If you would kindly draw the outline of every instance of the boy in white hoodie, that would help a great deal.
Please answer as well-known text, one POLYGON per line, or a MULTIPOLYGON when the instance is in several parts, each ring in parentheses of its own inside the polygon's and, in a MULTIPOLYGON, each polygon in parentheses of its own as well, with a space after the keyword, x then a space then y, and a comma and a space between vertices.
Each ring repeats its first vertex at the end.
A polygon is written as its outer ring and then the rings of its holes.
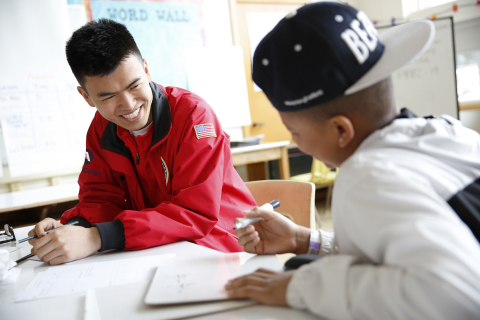
POLYGON ((414 21, 393 28, 379 36, 366 15, 349 6, 331 2, 309 4, 287 15, 260 43, 254 55, 253 78, 275 107, 301 150, 324 162, 329 167, 341 167, 333 189, 332 208, 334 233, 300 227, 277 213, 258 208, 243 213, 248 217, 263 217, 261 221, 237 231, 239 242, 248 253, 269 254, 288 252, 318 254, 325 257, 293 271, 278 273, 263 270, 231 281, 225 286, 230 298, 252 298, 266 304, 285 305, 306 310, 329 319, 478 319, 480 310, 480 134, 462 126, 459 121, 448 116, 420 118, 406 109, 399 110, 396 105, 390 74, 412 60, 427 49, 434 37, 434 25, 429 21, 414 21))

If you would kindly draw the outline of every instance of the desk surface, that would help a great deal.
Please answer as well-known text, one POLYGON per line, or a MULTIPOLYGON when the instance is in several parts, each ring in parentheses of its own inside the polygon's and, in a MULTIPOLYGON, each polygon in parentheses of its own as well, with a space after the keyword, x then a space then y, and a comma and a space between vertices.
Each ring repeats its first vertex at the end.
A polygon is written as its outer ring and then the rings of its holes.
MULTIPOLYGON (((98 307, 102 320, 109 319, 173 319, 186 318, 189 314, 211 310, 223 310, 231 308, 241 308, 233 310, 197 317, 199 319, 234 319, 238 320, 263 319, 318 319, 305 312, 284 308, 252 305, 247 301, 227 301, 178 306, 152 307, 144 304, 143 300, 149 287, 150 280, 138 283, 100 288, 95 289, 98 307)), ((39 320, 72 319, 84 319, 85 293, 64 296, 16 303, 13 302, 13 297, 22 291, 35 276, 39 272, 44 271, 51 266, 36 260, 28 260, 17 266, 23 270, 15 284, 0 285, 0 314, 2 319, 14 320, 33 319, 39 320)), ((71 263, 77 264, 124 259, 163 254, 175 253, 177 257, 205 257, 221 254, 217 251, 186 242, 181 242, 137 251, 124 251, 99 254, 71 263)), ((30 227, 15 229, 16 237, 21 238, 25 236, 30 227)))

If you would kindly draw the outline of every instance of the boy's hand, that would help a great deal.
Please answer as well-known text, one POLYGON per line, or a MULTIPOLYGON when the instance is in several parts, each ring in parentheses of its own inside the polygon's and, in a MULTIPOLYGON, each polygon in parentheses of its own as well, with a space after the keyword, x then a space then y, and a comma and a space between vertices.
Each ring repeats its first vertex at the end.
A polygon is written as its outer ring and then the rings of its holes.
MULTIPOLYGON (((298 225, 282 215, 276 212, 257 207, 252 210, 247 210, 242 213, 249 218, 260 217, 264 219, 244 228, 236 230, 236 235, 239 239, 238 242, 240 246, 243 246, 246 252, 258 254, 270 254, 291 253, 302 254, 307 252, 309 244, 310 233, 310 229, 298 225)), ((235 224, 241 219, 237 218, 235 224)))
POLYGON ((31 253, 37 255, 40 260, 43 260, 51 265, 55 265, 83 258, 99 250, 101 246, 101 239, 97 227, 86 228, 75 226, 64 226, 53 219, 47 218, 36 225, 28 234, 29 236, 37 234, 38 238, 28 240, 33 247, 31 253), (47 234, 44 231, 62 226, 62 227, 47 234))
MULTIPOLYGON (((55 220, 51 218, 46 218, 35 225, 34 229, 33 229, 28 232, 28 236, 31 236, 36 235, 40 238, 46 235, 45 231, 56 228, 62 226, 62 224, 55 220)), ((35 240, 37 239, 33 239, 29 241, 30 244, 32 244, 30 241, 35 240)))
POLYGON ((263 304, 281 306, 287 306, 286 295, 287 287, 293 275, 294 271, 280 272, 275 272, 263 269, 259 269, 254 273, 235 279, 229 281, 225 287, 229 298, 250 298, 258 301, 263 304))

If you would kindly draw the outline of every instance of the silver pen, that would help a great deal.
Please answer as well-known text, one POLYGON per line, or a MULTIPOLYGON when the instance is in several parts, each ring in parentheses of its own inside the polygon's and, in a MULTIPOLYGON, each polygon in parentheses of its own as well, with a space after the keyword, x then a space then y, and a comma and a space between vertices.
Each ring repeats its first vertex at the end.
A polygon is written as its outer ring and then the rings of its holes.
MULTIPOLYGON (((254 218, 245 218, 241 219, 238 223, 235 224, 234 229, 241 229, 246 227, 249 225, 259 221, 263 219, 260 217, 256 217, 254 218)), ((261 206, 259 207, 261 208, 269 210, 274 211, 275 208, 279 207, 280 203, 280 201, 278 200, 274 200, 261 206)))

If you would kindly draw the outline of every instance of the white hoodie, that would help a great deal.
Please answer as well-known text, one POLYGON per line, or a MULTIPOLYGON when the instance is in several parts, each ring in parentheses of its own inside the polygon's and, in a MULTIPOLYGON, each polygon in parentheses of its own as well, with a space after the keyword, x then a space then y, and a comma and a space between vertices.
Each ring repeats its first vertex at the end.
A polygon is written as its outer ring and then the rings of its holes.
MULTIPOLYGON (((442 320, 480 319, 480 245, 471 230, 458 216, 470 218, 478 224, 471 229, 479 233, 480 204, 480 134, 464 127, 458 120, 445 116, 437 119, 414 118, 394 120, 391 124, 371 134, 360 146, 352 156, 341 165, 332 196, 332 212, 335 237, 321 231, 320 237, 324 242, 321 252, 327 256, 297 270, 287 289, 287 301, 290 306, 304 309, 329 319, 410 319, 414 320, 427 319, 442 320)), ((404 108, 402 115, 409 114, 404 108)))

